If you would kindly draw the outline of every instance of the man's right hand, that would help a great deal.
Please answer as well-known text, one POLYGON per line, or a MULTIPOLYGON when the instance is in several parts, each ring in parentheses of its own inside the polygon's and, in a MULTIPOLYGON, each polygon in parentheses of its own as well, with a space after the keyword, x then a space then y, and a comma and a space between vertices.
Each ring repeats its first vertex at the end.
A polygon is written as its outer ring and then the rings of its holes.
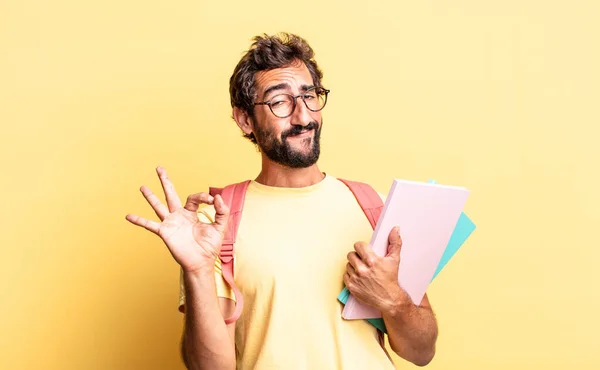
POLYGON ((158 235, 164 241, 173 257, 182 268, 184 272, 193 272, 206 267, 214 268, 214 264, 219 255, 229 216, 229 209, 218 194, 215 198, 206 193, 198 193, 189 196, 184 207, 181 206, 181 201, 173 185, 169 179, 166 172, 162 167, 158 167, 157 172, 165 194, 167 205, 163 204, 147 187, 143 186, 140 189, 142 193, 160 219, 161 223, 145 219, 136 215, 129 214, 125 217, 129 222, 142 227, 158 235), (216 213, 214 223, 203 223, 198 218, 197 211, 201 203, 214 205, 216 213))

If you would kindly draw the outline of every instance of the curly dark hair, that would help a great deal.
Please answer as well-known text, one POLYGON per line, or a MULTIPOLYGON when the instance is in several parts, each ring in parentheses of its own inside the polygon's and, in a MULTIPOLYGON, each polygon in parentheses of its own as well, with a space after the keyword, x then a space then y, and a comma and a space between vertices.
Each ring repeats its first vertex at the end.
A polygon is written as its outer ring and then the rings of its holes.
MULTIPOLYGON (((246 111, 254 119, 254 104, 256 96, 255 83, 255 74, 260 71, 265 71, 278 68, 286 67, 297 61, 303 62, 307 67, 313 79, 313 84, 317 87, 321 87, 322 72, 314 59, 314 52, 305 39, 293 34, 285 33, 281 33, 270 36, 266 34, 254 37, 252 45, 238 63, 230 79, 230 98, 232 107, 238 107, 246 111)), ((256 140, 253 134, 243 135, 256 144, 256 140)))

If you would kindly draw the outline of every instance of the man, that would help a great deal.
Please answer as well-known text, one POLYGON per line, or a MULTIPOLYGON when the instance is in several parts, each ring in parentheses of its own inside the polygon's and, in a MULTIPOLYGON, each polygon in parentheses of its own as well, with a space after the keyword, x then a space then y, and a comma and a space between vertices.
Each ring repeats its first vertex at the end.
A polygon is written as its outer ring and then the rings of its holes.
POLYGON ((341 318, 342 305, 335 299, 344 286, 360 301, 382 311, 391 348, 402 358, 423 367, 434 357, 438 326, 427 296, 417 307, 397 283, 401 244, 398 228, 390 232, 388 254, 384 257, 376 256, 364 241, 369 239, 373 230, 349 188, 329 174, 321 172, 317 164, 320 151, 319 137, 323 126, 322 112, 329 92, 321 84, 322 76, 309 45, 300 36, 285 35, 256 37, 252 46, 236 67, 230 81, 230 92, 234 118, 244 135, 259 147, 262 159, 262 170, 248 186, 235 247, 235 281, 245 301, 244 310, 236 322, 227 325, 223 319, 232 315, 236 298, 222 278, 219 254, 230 211, 219 194, 213 197, 205 193, 189 195, 184 207, 164 169, 156 168, 168 202, 165 206, 148 188, 142 186, 141 191, 158 215, 160 223, 128 214, 127 220, 160 235, 181 269, 181 288, 180 311, 185 312, 182 352, 185 364, 190 369, 394 369, 392 362, 378 341, 376 328, 364 320, 345 320, 341 318))

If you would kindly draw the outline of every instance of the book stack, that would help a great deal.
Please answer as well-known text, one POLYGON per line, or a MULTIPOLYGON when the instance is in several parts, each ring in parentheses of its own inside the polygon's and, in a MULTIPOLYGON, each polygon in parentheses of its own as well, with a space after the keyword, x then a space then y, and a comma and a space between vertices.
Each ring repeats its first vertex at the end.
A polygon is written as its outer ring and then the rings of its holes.
MULTIPOLYGON (((394 226, 399 226, 402 239, 398 277, 399 284, 408 294, 414 303, 419 305, 429 285, 438 275, 465 242, 475 229, 475 225, 463 210, 470 192, 467 188, 438 184, 431 179, 428 183, 394 179, 371 239, 370 246, 377 255, 385 256, 387 252, 389 234, 394 226)), ((377 309, 360 303, 344 288, 337 298, 343 304, 342 317, 349 320, 364 319, 385 333, 386 329, 381 314, 377 309)))

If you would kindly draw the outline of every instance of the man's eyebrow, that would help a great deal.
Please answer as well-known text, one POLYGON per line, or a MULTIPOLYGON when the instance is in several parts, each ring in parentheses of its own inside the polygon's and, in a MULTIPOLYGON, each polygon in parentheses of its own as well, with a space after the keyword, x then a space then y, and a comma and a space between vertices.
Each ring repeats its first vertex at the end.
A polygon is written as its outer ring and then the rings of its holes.
POLYGON ((313 85, 302 85, 301 87, 301 91, 304 92, 305 92, 310 89, 316 87, 313 85))
MULTIPOLYGON (((263 94, 263 101, 268 95, 268 94, 274 91, 278 90, 289 89, 290 85, 286 83, 282 83, 268 87, 263 94)), ((313 85, 302 85, 300 88, 302 92, 306 92, 310 89, 316 87, 313 85)))
POLYGON ((282 83, 268 87, 263 94, 263 99, 267 97, 269 93, 270 93, 276 90, 280 90, 285 89, 290 87, 289 84, 285 83, 282 83))

